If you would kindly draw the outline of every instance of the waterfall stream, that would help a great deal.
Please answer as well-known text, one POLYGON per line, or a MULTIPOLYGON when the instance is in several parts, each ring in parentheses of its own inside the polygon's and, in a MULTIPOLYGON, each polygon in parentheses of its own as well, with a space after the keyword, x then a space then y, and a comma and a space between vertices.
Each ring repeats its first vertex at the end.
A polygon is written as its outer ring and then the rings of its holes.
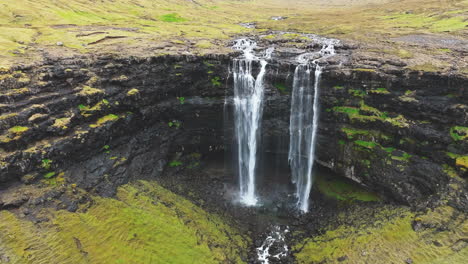
POLYGON ((320 80, 323 68, 319 65, 318 60, 335 54, 334 47, 335 42, 331 40, 325 43, 319 53, 308 53, 300 55, 297 59, 299 64, 295 69, 291 102, 290 129, 290 145, 288 157, 292 173, 292 181, 296 186, 297 208, 303 212, 307 212, 309 208, 309 198, 313 180, 312 173, 315 156, 316 137, 318 125, 320 80), (314 83, 312 86, 311 73, 314 67, 314 83), (313 58, 319 56, 319 58, 310 61, 311 56, 313 58))
POLYGON ((256 46, 256 42, 246 39, 240 39, 235 42, 234 49, 243 51, 243 59, 234 59, 233 64, 234 90, 234 116, 237 145, 239 183, 240 187, 240 201, 246 205, 252 206, 257 204, 257 198, 255 186, 255 178, 257 158, 258 140, 260 128, 260 124, 263 112, 263 106, 264 88, 263 81, 266 70, 267 61, 273 51, 272 48, 267 49, 263 57, 259 58, 255 55, 254 50, 256 46), (252 74, 252 65, 254 61, 259 61, 261 66, 260 71, 255 79, 252 74))

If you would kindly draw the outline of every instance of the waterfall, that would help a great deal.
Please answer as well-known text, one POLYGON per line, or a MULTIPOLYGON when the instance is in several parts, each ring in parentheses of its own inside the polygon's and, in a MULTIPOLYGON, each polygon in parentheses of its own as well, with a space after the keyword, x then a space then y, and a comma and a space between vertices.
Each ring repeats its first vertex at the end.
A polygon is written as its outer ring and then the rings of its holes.
POLYGON ((234 49, 243 51, 244 55, 242 59, 234 59, 233 64, 234 94, 234 122, 237 144, 237 150, 238 168, 240 191, 240 199, 242 203, 251 206, 257 204, 257 199, 255 183, 255 178, 257 157, 258 141, 261 120, 263 112, 263 105, 264 89, 263 80, 266 70, 267 63, 266 59, 270 58, 273 48, 266 50, 262 59, 255 56, 254 51, 256 44, 255 42, 247 39, 240 39, 235 42, 234 49), (252 75, 252 65, 253 61, 259 61, 261 66, 260 71, 255 79, 252 75))
POLYGON ((290 145, 288 158, 292 173, 292 181, 296 186, 297 207, 303 212, 307 212, 309 208, 309 198, 313 180, 312 173, 315 156, 316 137, 319 118, 319 96, 320 80, 323 68, 318 62, 318 59, 313 60, 311 64, 309 57, 315 57, 324 58, 335 54, 334 47, 335 41, 330 40, 325 43, 320 52, 303 54, 297 58, 299 64, 295 69, 292 94, 291 99, 290 132, 290 145), (313 86, 310 75, 313 67, 315 68, 314 73, 314 83, 313 86))

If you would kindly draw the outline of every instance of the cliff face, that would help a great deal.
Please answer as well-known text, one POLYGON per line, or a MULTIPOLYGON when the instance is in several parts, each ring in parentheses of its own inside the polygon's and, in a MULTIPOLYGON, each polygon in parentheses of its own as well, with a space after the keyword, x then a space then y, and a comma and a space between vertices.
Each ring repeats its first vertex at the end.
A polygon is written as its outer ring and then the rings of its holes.
MULTIPOLYGON (((149 179, 162 176, 166 168, 198 166, 199 157, 212 152, 230 148, 233 124, 228 120, 232 93, 232 80, 228 71, 232 55, 211 55, 207 56, 168 56, 149 58, 117 58, 79 59, 52 61, 34 68, 27 67, 4 73, 0 76, 1 90, 0 144, 1 152, 0 180, 5 187, 7 182, 21 181, 25 183, 43 181, 53 184, 61 179, 105 196, 113 195, 117 187, 133 179, 149 179)), ((414 205, 436 194, 452 193, 451 200, 465 209, 468 205, 463 195, 465 187, 455 190, 453 186, 466 186, 467 167, 468 131, 467 80, 461 77, 404 70, 398 62, 378 60, 370 61, 352 56, 352 48, 344 45, 338 48, 338 55, 328 62, 320 87, 320 119, 317 155, 319 163, 393 200, 414 205)), ((268 67, 264 120, 262 127, 263 152, 288 153, 290 94, 295 64, 292 58, 304 50, 280 49, 268 67)))
POLYGON ((111 195, 117 186, 135 178, 150 178, 160 176, 168 162, 177 159, 175 153, 192 149, 206 149, 219 143, 222 136, 222 126, 224 85, 222 80, 227 76, 227 56, 190 57, 174 56, 143 59, 130 58, 124 59, 102 58, 94 61, 76 60, 53 62, 39 67, 23 69, 2 75, 2 108, 1 165, 0 182, 5 182, 21 180, 28 183, 37 180, 48 180, 60 176, 87 189, 92 189, 103 195, 111 195))

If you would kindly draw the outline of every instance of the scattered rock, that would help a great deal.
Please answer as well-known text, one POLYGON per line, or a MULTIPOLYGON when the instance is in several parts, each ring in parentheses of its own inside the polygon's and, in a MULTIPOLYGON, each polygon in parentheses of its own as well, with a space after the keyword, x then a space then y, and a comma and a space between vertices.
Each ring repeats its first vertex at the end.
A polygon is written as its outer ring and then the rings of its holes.
POLYGON ((412 264, 413 262, 414 261, 410 258, 407 258, 405 261, 406 264, 412 264))
POLYGON ((277 16, 273 16, 272 18, 271 16, 271 20, 279 21, 280 20, 284 20, 288 18, 289 17, 277 16))
POLYGON ((412 226, 413 230, 417 232, 423 229, 423 227, 422 222, 418 220, 415 220, 412 222, 412 226))
POLYGON ((251 28, 249 29, 256 28, 256 23, 252 22, 248 22, 246 23, 240 23, 239 25, 244 27, 247 28, 251 28))
POLYGON ((64 45, 63 42, 57 42, 56 45, 59 46, 63 46, 64 45))
POLYGON ((342 262, 348 259, 348 256, 344 255, 346 256, 342 256, 337 259, 339 262, 342 262))

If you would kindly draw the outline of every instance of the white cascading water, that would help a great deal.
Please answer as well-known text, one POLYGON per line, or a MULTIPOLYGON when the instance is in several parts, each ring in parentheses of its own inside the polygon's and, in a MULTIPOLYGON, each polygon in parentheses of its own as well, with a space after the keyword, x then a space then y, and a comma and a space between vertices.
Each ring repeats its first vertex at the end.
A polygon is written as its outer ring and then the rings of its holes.
POLYGON ((262 59, 257 57, 254 53, 256 43, 248 39, 240 39, 235 42, 234 49, 243 51, 244 57, 241 59, 234 59, 233 63, 234 91, 234 105, 235 109, 234 114, 235 127, 237 143, 239 183, 240 185, 240 201, 246 205, 252 206, 257 204, 257 199, 255 183, 255 174, 257 158, 257 144, 263 110, 263 106, 264 88, 263 81, 266 70, 267 61, 265 60, 270 58, 273 48, 267 49, 262 59), (256 79, 252 75, 252 61, 260 61, 261 68, 256 79))
POLYGON ((335 54, 334 46, 337 42, 334 40, 327 40, 319 53, 313 54, 304 54, 298 57, 299 64, 295 70, 291 103, 290 128, 290 136, 289 161, 292 173, 292 181, 296 186, 297 208, 303 212, 308 212, 309 206, 309 197, 313 181, 312 172, 314 163, 316 139, 319 117, 319 96, 320 80, 323 68, 319 64, 317 59, 310 62, 308 57, 317 56, 324 58, 335 54), (311 85, 311 70, 315 66, 314 85, 311 85))
POLYGON ((257 259, 263 264, 269 264, 269 259, 271 258, 279 260, 280 259, 287 256, 289 253, 288 247, 286 244, 286 234, 290 232, 288 225, 284 228, 278 226, 274 226, 272 231, 270 233, 266 238, 260 247, 256 248, 257 254, 257 259))

